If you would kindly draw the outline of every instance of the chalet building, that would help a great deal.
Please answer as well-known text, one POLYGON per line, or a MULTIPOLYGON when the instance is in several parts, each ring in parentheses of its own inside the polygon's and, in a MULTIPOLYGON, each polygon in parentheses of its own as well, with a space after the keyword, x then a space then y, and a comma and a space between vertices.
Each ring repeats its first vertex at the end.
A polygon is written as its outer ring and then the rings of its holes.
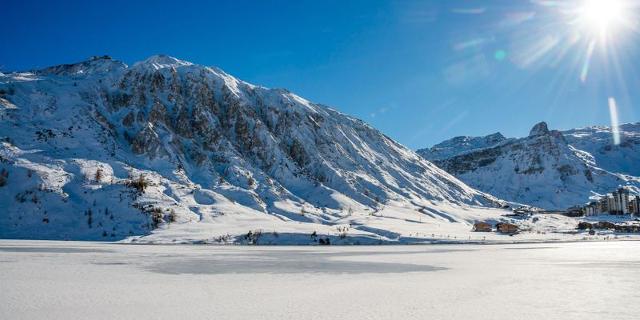
POLYGON ((492 225, 488 223, 484 222, 476 222, 473 227, 473 230, 471 231, 478 232, 491 232, 492 230, 492 225))
POLYGON ((518 232, 518 226, 513 224, 507 223, 500 223, 496 224, 497 231, 501 232, 502 233, 513 234, 518 232))

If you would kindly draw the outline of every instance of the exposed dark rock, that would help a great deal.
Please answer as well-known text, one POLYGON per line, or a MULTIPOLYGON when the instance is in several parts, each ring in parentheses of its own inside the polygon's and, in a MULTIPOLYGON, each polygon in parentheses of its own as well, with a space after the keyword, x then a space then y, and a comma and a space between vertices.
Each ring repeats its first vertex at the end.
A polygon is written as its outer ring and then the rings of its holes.
POLYGON ((531 137, 536 136, 549 134, 549 130, 546 122, 541 122, 534 125, 534 126, 530 131, 529 136, 531 137))

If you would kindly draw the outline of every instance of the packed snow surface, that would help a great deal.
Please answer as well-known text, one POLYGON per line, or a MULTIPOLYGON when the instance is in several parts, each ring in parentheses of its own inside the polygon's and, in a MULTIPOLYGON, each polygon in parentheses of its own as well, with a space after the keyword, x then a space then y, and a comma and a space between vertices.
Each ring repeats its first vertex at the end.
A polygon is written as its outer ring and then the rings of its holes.
POLYGON ((58 319, 471 319, 636 319, 640 311, 638 284, 640 277, 640 241, 623 241, 501 245, 448 245, 426 246, 289 247, 124 245, 107 243, 3 240, 0 244, 0 318, 17 320, 58 319))

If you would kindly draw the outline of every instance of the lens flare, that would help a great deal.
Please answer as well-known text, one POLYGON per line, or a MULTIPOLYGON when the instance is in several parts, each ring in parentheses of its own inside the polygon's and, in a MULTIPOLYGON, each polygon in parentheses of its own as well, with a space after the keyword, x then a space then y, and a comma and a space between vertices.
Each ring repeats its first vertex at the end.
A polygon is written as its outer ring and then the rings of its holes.
POLYGON ((611 123, 611 127, 614 145, 618 145, 620 144, 620 140, 619 123, 617 106, 615 98, 611 97, 610 96, 608 100, 611 123))

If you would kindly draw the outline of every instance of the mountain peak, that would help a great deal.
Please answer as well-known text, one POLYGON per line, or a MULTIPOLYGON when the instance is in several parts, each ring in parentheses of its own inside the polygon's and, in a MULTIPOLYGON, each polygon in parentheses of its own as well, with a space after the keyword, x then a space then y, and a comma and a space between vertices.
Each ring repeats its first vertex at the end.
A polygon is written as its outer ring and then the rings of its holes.
POLYGON ((529 135, 530 137, 534 136, 545 135, 549 133, 549 131, 547 123, 543 121, 544 122, 540 122, 533 126, 533 127, 530 131, 529 135))
POLYGON ((105 55, 103 56, 93 56, 84 61, 70 64, 63 64, 49 67, 34 71, 39 74, 49 74, 61 76, 79 76, 93 74, 102 74, 124 69, 128 66, 120 61, 112 59, 110 56, 105 55))
POLYGON ((419 154, 429 160, 440 160, 448 158, 475 150, 491 147, 495 146, 507 140, 509 140, 499 132, 494 133, 486 136, 475 137, 471 136, 459 136, 446 140, 427 149, 422 149, 416 150, 419 154))
POLYGON ((142 66, 149 67, 155 70, 166 68, 185 66, 193 65, 193 63, 186 61, 181 60, 171 56, 162 54, 154 55, 150 57, 143 61, 135 63, 133 67, 140 67, 142 66))
POLYGON ((487 140, 499 142, 507 139, 506 138, 506 137, 499 132, 498 132, 488 135, 485 137, 487 140))

